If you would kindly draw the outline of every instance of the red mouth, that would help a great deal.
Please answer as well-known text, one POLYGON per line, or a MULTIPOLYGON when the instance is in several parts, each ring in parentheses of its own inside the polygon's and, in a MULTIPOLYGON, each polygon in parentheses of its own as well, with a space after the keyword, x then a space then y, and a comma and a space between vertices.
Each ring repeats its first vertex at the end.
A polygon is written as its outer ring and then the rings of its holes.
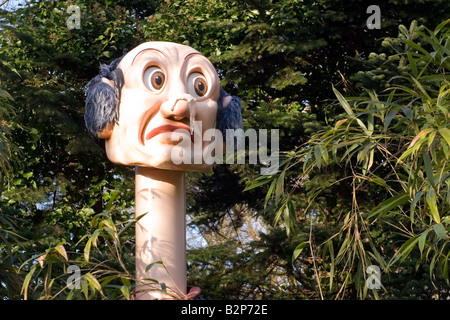
POLYGON ((158 135, 162 133, 168 132, 172 132, 180 129, 185 130, 189 133, 190 133, 190 129, 188 126, 184 125, 163 125, 153 129, 146 135, 145 139, 148 140, 149 140, 158 135))

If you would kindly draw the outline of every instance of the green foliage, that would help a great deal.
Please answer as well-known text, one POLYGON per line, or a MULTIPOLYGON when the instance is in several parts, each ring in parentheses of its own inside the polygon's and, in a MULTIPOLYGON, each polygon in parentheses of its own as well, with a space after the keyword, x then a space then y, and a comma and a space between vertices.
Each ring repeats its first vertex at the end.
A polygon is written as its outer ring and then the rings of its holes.
POLYGON ((21 269, 27 270, 22 287, 22 292, 24 299, 63 299, 74 300, 85 299, 130 299, 134 286, 134 265, 128 265, 124 263, 132 260, 128 258, 133 256, 133 246, 129 240, 133 235, 128 231, 129 227, 135 223, 137 219, 130 219, 126 221, 115 223, 110 213, 104 212, 99 214, 91 216, 91 232, 83 237, 75 246, 75 252, 67 252, 63 243, 46 249, 44 253, 33 257, 23 263, 21 269), (79 244, 85 244, 80 249, 79 244))
MULTIPOLYGON (((19 297, 18 290, 20 283, 20 279, 17 268, 14 265, 15 256, 17 253, 18 244, 25 240, 17 231, 17 225, 12 218, 0 211, 0 278, 2 282, 0 286, 0 295, 15 298, 19 297)), ((16 144, 10 138, 11 129, 18 126, 14 122, 10 120, 15 115, 15 111, 12 105, 14 99, 8 92, 0 87, 0 187, 2 191, 4 184, 8 184, 8 179, 10 178, 12 170, 19 167, 17 162, 20 152, 16 144)), ((17 72, 10 64, 0 59, 0 70, 8 70, 13 72, 17 72)))
MULTIPOLYGON (((271 184, 266 199, 275 198, 275 223, 279 223, 280 210, 286 210, 286 202, 296 199, 298 190, 294 187, 289 191, 283 191, 286 178, 300 165, 308 180, 304 183, 308 201, 306 206, 298 203, 304 215, 310 216, 312 224, 325 225, 332 219, 338 228, 335 234, 318 245, 329 263, 318 268, 318 272, 328 272, 330 281, 328 292, 336 297, 344 295, 348 285, 352 284, 357 297, 366 298, 370 294, 365 285, 367 267, 373 264, 379 265, 386 277, 406 268, 415 273, 424 266, 428 265, 427 287, 432 287, 440 294, 445 294, 443 283, 448 286, 449 238, 450 207, 449 124, 450 111, 448 63, 450 28, 448 19, 432 31, 413 22, 409 30, 401 25, 399 38, 383 40, 392 47, 397 47, 397 53, 388 57, 398 68, 397 75, 390 79, 386 89, 378 93, 367 89, 361 97, 345 98, 337 89, 333 90, 344 113, 333 121, 328 129, 313 135, 307 143, 289 155, 291 159, 280 174, 264 181, 271 184), (349 192, 348 203, 336 203, 336 210, 330 210, 323 203, 323 196, 345 185, 349 192), (340 171, 339 175, 323 183, 323 177, 330 169, 337 167, 340 171), (415 263, 414 267, 406 266, 408 260, 413 254, 415 263), (339 268, 341 275, 335 273, 339 268)), ((292 221, 297 213, 290 208, 282 219, 287 232, 295 232, 292 221)), ((301 255, 307 244, 302 241, 295 249, 293 259, 301 255)), ((379 292, 372 291, 373 297, 379 298, 379 292)), ((382 295, 386 297, 390 296, 388 288, 382 295)), ((324 278, 317 285, 321 290, 324 278)))
MULTIPOLYGON (((17 148, 8 159, 21 164, 9 171, 8 180, 2 180, 1 217, 8 222, 0 226, 5 242, 0 245, 0 262, 8 273, 1 280, 0 288, 7 298, 16 299, 27 292, 29 298, 52 298, 60 291, 60 297, 68 295, 64 290, 67 266, 78 259, 70 257, 86 242, 85 235, 89 232, 92 215, 101 214, 109 206, 114 223, 130 219, 134 200, 133 172, 126 168, 115 168, 104 158, 104 153, 86 132, 83 119, 84 107, 84 87, 89 79, 96 73, 100 62, 106 62, 113 56, 121 55, 135 27, 129 11, 103 3, 77 2, 82 12, 82 29, 69 30, 66 26, 66 7, 75 2, 59 1, 31 1, 14 11, 1 13, 0 59, 8 62, 2 65, 0 82, 14 99, 14 110, 7 109, 8 123, 11 123, 9 136, 17 148), (21 292, 17 282, 26 281, 29 289, 21 292), (64 259, 57 251, 65 249, 70 260, 64 259)), ((86 283, 94 286, 91 293, 84 292, 83 297, 103 297, 95 288, 96 280, 90 275, 85 276, 86 283)), ((122 297, 118 288, 114 294, 103 291, 104 297, 122 297)), ((102 273, 92 273, 98 281, 102 280, 102 273)), ((92 265, 87 265, 81 270, 94 270, 92 265)), ((126 263, 132 262, 132 258, 128 255, 126 263)), ((117 254, 107 259, 119 259, 117 254)))
MULTIPOLYGON (((194 46, 215 64, 225 90, 244 99, 245 128, 279 128, 283 171, 272 177, 259 177, 259 167, 246 165, 217 166, 212 174, 187 173, 187 205, 190 229, 198 232, 195 240, 202 244, 188 248, 189 283, 200 287, 206 299, 256 299, 444 298, 448 277, 448 60, 448 25, 442 23, 433 33, 420 25, 436 26, 447 17, 449 5, 446 0, 379 1, 383 20, 381 30, 366 29, 366 4, 360 1, 223 1, 209 0, 187 1, 43 1, 31 0, 11 11, 0 11, 0 165, 2 175, 0 205, 0 295, 9 299, 133 299, 134 281, 133 229, 134 181, 132 169, 111 164, 98 144, 89 137, 84 125, 84 86, 98 71, 99 63, 107 63, 147 39, 173 41, 194 46), (381 266, 384 291, 366 291, 367 267, 372 264, 381 266), (81 29, 67 29, 68 5, 79 5, 81 13, 81 29), (81 272, 80 289, 68 289, 69 265, 79 266, 81 272)), ((156 279, 148 279, 155 290, 169 290, 156 279)))
MULTIPOLYGON (((11 129, 18 126, 11 120, 15 115, 15 110, 12 104, 14 100, 9 93, 1 88, 2 83, 0 80, 0 180, 5 182, 5 176, 8 178, 13 165, 17 166, 17 159, 19 155, 19 150, 15 144, 11 141, 10 136, 11 129)), ((8 62, 4 61, 0 57, 0 70, 6 70, 17 73, 17 72, 8 62)))

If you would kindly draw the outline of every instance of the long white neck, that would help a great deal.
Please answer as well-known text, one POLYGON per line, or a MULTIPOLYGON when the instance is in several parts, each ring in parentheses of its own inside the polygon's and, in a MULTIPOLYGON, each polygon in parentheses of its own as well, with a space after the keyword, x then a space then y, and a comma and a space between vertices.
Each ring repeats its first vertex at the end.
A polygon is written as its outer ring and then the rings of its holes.
POLYGON ((160 299, 170 299, 170 294, 182 298, 186 293, 186 273, 186 233, 185 204, 185 181, 184 172, 141 167, 136 167, 135 202, 136 218, 145 213, 147 214, 136 223, 136 275, 137 281, 135 298, 139 300, 160 299), (154 279, 167 286, 167 295, 162 294, 160 285, 145 279, 147 278, 154 279), (145 270, 151 263, 155 263, 146 273, 145 270), (161 260, 162 264, 156 263, 161 260))

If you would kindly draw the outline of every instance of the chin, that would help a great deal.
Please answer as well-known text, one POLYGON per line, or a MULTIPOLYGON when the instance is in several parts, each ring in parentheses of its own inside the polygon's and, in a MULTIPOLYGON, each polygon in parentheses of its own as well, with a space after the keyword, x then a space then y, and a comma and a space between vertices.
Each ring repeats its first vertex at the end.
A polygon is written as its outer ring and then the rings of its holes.
POLYGON ((128 147, 116 148, 112 147, 108 148, 108 143, 106 146, 107 155, 110 161, 117 164, 132 166, 136 166, 175 171, 194 171, 207 173, 212 171, 212 165, 203 162, 199 163, 195 163, 195 159, 202 159, 199 153, 195 156, 194 155, 193 145, 189 146, 188 148, 177 145, 161 143, 156 139, 144 147, 146 148, 138 147, 133 148, 129 144, 128 147), (187 161, 185 161, 180 163, 173 160, 173 155, 176 154, 181 156, 186 153, 192 155, 187 161))
POLYGON ((166 170, 179 171, 185 171, 210 172, 212 171, 212 165, 204 163, 201 158, 202 154, 198 153, 194 158, 194 149, 192 145, 187 148, 176 145, 169 145, 159 144, 157 148, 158 152, 154 152, 150 155, 143 161, 141 163, 135 164, 144 167, 149 167, 166 170), (176 161, 173 159, 174 154, 179 155, 181 158, 183 154, 188 154, 192 156, 184 162, 176 161), (197 159, 197 163, 195 160, 197 159))

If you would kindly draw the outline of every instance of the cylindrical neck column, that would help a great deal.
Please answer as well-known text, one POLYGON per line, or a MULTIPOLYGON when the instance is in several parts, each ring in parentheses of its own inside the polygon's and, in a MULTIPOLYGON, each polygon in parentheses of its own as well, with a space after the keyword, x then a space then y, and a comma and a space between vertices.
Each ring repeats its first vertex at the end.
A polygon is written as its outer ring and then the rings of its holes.
POLYGON ((184 172, 178 171, 172 171, 141 167, 136 167, 135 205, 136 217, 146 213, 136 224, 136 299, 142 300, 157 299, 170 299, 170 295, 181 297, 185 294, 187 285, 186 281, 186 239, 185 200, 185 185, 184 172), (145 279, 147 278, 154 279, 166 285, 168 296, 162 293, 160 285, 145 279), (162 264, 156 263, 146 272, 147 266, 160 260, 162 264))

